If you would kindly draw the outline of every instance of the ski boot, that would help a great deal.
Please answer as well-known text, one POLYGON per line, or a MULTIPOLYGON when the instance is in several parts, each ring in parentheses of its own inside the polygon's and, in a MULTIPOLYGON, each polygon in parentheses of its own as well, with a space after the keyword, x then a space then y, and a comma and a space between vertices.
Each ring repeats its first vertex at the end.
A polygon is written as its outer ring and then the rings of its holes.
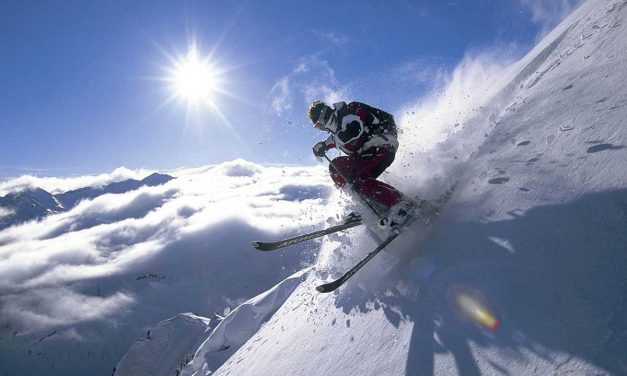
POLYGON ((358 212, 352 211, 354 212, 351 212, 343 218, 343 223, 357 222, 362 221, 363 218, 362 217, 358 212))
POLYGON ((379 226, 384 228, 388 228, 394 231, 399 231, 407 222, 411 218, 415 215, 416 209, 416 204, 413 202, 408 200, 404 200, 391 207, 388 216, 383 218, 379 222, 379 226))
POLYGON ((407 223, 409 219, 415 216, 416 212, 416 206, 414 202, 410 201, 401 201, 391 208, 390 223, 390 227, 394 230, 399 230, 407 223))
POLYGON ((355 211, 352 211, 344 217, 344 221, 359 220, 361 220, 361 214, 355 211))

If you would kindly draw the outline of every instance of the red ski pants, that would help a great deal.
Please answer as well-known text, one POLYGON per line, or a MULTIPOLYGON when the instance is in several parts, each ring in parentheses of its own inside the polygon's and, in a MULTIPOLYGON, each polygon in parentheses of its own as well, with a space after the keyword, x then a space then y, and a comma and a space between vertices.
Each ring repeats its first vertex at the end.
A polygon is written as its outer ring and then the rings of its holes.
POLYGON ((358 193, 384 206, 389 207, 393 206, 401 200, 401 193, 391 186, 376 179, 385 169, 391 165, 395 157, 395 150, 390 147, 382 146, 380 147, 370 148, 359 155, 355 154, 348 156, 339 157, 334 159, 330 169, 331 176, 336 186, 343 187, 346 183, 342 175, 352 181, 354 187, 358 193), (341 174, 333 167, 334 165, 341 173, 341 174))

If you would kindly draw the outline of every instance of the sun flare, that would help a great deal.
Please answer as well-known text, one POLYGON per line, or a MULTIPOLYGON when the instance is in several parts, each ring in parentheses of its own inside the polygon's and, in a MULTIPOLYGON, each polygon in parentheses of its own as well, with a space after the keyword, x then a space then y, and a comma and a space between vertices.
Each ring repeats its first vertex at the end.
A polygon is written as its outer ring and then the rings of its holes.
POLYGON ((176 95, 190 103, 206 102, 211 103, 218 86, 218 75, 215 68, 211 65, 209 61, 200 57, 196 48, 192 47, 186 56, 178 60, 171 71, 171 76, 169 80, 176 95))
POLYGON ((205 53, 198 47, 195 41, 188 45, 185 54, 165 54, 170 64, 162 68, 165 75, 159 76, 159 80, 165 83, 164 88, 170 93, 159 108, 176 102, 179 109, 183 107, 185 116, 184 126, 202 128, 209 123, 229 130, 237 137, 233 131, 233 127, 226 113, 230 100, 244 101, 243 99, 232 92, 233 86, 229 79, 229 73, 236 69, 232 64, 225 64, 224 60, 217 59, 217 47, 212 49, 205 53))

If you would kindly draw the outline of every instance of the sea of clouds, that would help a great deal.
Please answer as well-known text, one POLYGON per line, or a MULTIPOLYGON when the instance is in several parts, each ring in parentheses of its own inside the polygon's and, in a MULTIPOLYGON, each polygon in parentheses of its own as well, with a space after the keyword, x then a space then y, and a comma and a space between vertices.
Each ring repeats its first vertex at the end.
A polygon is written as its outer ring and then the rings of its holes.
MULTIPOLYGON (((9 324, 19 333, 74 326, 81 323, 107 320, 120 321, 150 295, 160 296, 161 303, 174 312, 196 309, 207 315, 218 305, 245 299, 249 293, 268 288, 312 257, 308 252, 283 260, 254 253, 248 242, 261 237, 266 239, 321 225, 334 214, 327 209, 332 188, 324 170, 318 167, 266 167, 241 160, 237 160, 215 166, 179 171, 176 179, 158 187, 148 187, 122 194, 110 194, 82 202, 70 211, 0 230, 0 322, 9 324), (203 284, 210 285, 188 293, 179 291, 203 284), (220 303, 208 301, 212 293, 223 299, 220 303), (140 285, 146 279, 156 286, 152 289, 140 285), (180 298, 182 294, 191 300, 198 299, 195 304, 180 298)), ((59 178, 60 186, 72 186, 76 178, 71 178, 69 183, 59 178)), ((84 181, 109 181, 100 177, 80 179, 84 181)))

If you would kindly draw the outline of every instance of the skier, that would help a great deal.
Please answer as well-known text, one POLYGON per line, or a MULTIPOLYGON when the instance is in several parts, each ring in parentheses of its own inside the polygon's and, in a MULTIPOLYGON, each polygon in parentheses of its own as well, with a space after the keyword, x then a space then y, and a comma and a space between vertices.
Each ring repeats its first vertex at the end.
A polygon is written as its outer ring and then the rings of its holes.
POLYGON ((313 145, 313 154, 318 157, 324 156, 327 150, 337 147, 348 155, 335 158, 329 166, 331 177, 337 187, 342 187, 347 183, 344 178, 349 180, 349 184, 359 194, 370 202, 385 209, 388 215, 389 224, 393 229, 402 226, 407 220, 415 208, 415 204, 393 187, 376 179, 393 163, 398 146, 396 125, 392 115, 381 110, 359 102, 338 102, 331 107, 316 99, 309 108, 307 115, 317 129, 330 132, 329 138, 313 145))

